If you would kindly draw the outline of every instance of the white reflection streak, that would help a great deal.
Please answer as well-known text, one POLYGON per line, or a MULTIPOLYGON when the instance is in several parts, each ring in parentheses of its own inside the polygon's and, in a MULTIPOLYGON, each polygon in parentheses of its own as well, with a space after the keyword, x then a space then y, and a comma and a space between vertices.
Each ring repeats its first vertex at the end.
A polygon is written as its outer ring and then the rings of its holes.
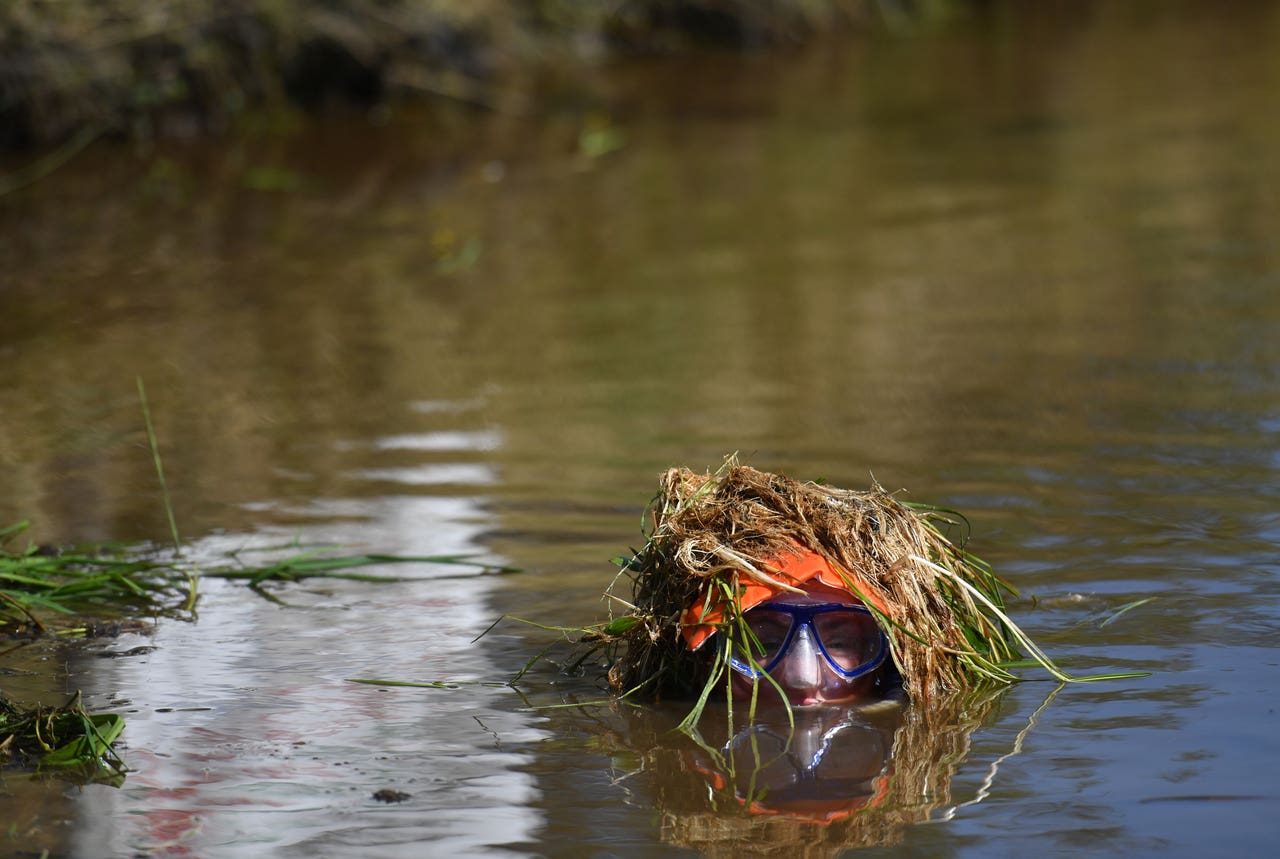
POLYGON ((397 468, 363 469, 354 474, 364 480, 389 482, 415 486, 423 486, 453 484, 481 486, 496 484, 496 479, 489 467, 481 464, 458 464, 436 464, 397 468))
POLYGON ((348 451, 369 449, 378 450, 407 450, 429 452, 447 452, 490 451, 498 449, 502 443, 502 433, 496 429, 468 431, 441 431, 387 436, 371 441, 338 441, 334 447, 341 451, 348 451))
POLYGON ((380 439, 373 444, 375 448, 381 450, 455 451, 492 451, 501 446, 502 434, 496 430, 483 430, 470 432, 452 431, 390 436, 380 439))

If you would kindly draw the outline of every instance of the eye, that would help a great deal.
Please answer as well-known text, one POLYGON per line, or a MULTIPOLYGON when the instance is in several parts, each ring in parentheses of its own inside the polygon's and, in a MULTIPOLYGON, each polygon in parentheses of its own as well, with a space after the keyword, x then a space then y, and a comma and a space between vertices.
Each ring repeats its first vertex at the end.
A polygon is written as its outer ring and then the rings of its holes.
POLYGON ((875 656, 880 639, 878 629, 873 620, 864 614, 852 612, 828 612, 816 618, 815 627, 828 654, 838 665, 847 670, 852 670, 875 656))
POLYGON ((851 651, 857 649, 861 649, 862 645, 861 640, 842 633, 838 635, 828 637, 824 639, 824 643, 828 650, 851 651))
POLYGON ((763 656, 766 660, 775 655, 785 642, 791 623, 790 618, 783 614, 767 611, 756 610, 748 613, 746 619, 753 633, 761 644, 763 656))

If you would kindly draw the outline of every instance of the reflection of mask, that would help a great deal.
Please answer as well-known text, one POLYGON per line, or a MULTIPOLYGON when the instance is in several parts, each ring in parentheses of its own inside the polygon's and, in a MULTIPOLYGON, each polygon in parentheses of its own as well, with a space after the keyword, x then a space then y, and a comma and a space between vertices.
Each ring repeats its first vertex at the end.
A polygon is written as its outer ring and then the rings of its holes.
POLYGON ((871 704, 792 708, 793 730, 786 708, 761 706, 754 713, 737 701, 731 710, 711 703, 695 729, 672 730, 688 710, 686 702, 624 710, 628 725, 610 743, 622 741, 631 754, 614 759, 624 769, 614 775, 635 805, 658 812, 663 841, 713 857, 838 855, 859 847, 887 847, 901 840, 905 827, 952 813, 951 781, 956 769, 967 761, 972 732, 992 715, 1005 689, 993 689, 984 694, 941 695, 909 703, 901 690, 871 704))
POLYGON ((720 789, 732 789, 735 798, 752 813, 777 815, 823 823, 845 817, 869 805, 878 804, 888 785, 889 744, 881 731, 859 718, 857 711, 803 714, 809 718, 798 718, 793 732, 788 725, 753 724, 739 731, 721 748, 716 767, 696 766, 720 789), (831 719, 832 713, 842 718, 831 719))

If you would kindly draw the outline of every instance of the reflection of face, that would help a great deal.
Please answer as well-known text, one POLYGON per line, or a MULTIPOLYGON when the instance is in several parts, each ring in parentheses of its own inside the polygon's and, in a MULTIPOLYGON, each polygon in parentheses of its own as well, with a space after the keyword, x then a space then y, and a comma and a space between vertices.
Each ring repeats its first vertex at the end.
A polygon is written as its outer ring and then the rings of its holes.
POLYGON ((756 810, 821 819, 827 816, 842 816, 861 807, 877 788, 874 779, 883 773, 890 748, 880 730, 859 718, 857 710, 834 707, 809 710, 795 714, 795 726, 756 722, 734 735, 722 750, 728 768, 727 781, 733 785, 737 798, 756 810), (828 713, 837 718, 825 718, 828 713))
MULTIPOLYGON (((875 684, 875 673, 848 679, 833 669, 827 657, 845 669, 851 669, 868 659, 880 643, 879 634, 864 615, 858 620, 845 613, 815 616, 811 624, 797 625, 790 648, 769 673, 793 706, 807 706, 839 701, 849 701, 870 696, 875 684)), ((792 625, 792 619, 782 612, 757 607, 746 614, 765 651, 764 662, 782 646, 792 625)), ((809 606, 832 604, 859 606, 860 602, 845 591, 811 581, 803 594, 784 593, 771 599, 771 604, 785 606, 809 606)), ((753 680, 735 672, 732 680, 735 698, 751 698, 753 680)), ((773 684, 761 678, 758 693, 766 698, 778 695, 773 684)))

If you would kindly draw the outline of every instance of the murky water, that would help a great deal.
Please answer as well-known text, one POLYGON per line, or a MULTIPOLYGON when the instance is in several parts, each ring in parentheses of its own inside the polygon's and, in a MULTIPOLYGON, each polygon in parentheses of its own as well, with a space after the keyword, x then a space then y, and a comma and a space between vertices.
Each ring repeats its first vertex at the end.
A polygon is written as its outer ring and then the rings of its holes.
MULTIPOLYGON (((242 587, 205 581, 198 623, 159 620, 152 633, 73 645, 31 644, 3 656, 5 692, 28 700, 83 689, 89 706, 126 714, 125 755, 133 770, 121 788, 1 781, 5 854, 202 856, 642 855, 682 848, 727 855, 770 846, 819 855, 859 846, 909 855, 1258 855, 1276 839, 1280 496, 1280 12, 1272 4, 1095 4, 1050 11, 1013 3, 929 32, 890 33, 775 58, 708 58, 616 73, 577 99, 597 102, 625 146, 598 159, 579 151, 580 116, 470 118, 455 125, 337 123, 143 155, 99 145, 33 189, 0 203, 0 476, 0 522, 32 517, 39 539, 163 539, 168 530, 143 437, 134 377, 146 379, 182 532, 202 556, 296 538, 401 553, 469 552, 525 570, 509 577, 423 565, 406 584, 312 583, 277 589, 275 604, 242 587), (1040 681, 946 711, 828 714, 806 730, 838 751, 819 767, 798 758, 775 790, 821 784, 828 820, 742 812, 741 785, 721 788, 701 751, 663 733, 673 713, 536 708, 601 697, 596 684, 536 668, 522 688, 373 688, 349 679, 505 680, 542 647, 540 635, 509 624, 473 646, 470 639, 503 612, 555 623, 600 617, 610 558, 638 542, 639 513, 667 465, 713 466, 737 449, 755 466, 859 488, 872 480, 966 512, 977 550, 1030 596, 1014 613, 1073 670, 1153 670, 1153 677, 1060 690, 1040 681), (1150 595, 1157 599, 1103 624, 1116 608, 1150 595), (410 794, 393 805, 372 798, 382 788, 410 794)), ((736 753, 743 740, 707 735, 707 746, 736 753)))

